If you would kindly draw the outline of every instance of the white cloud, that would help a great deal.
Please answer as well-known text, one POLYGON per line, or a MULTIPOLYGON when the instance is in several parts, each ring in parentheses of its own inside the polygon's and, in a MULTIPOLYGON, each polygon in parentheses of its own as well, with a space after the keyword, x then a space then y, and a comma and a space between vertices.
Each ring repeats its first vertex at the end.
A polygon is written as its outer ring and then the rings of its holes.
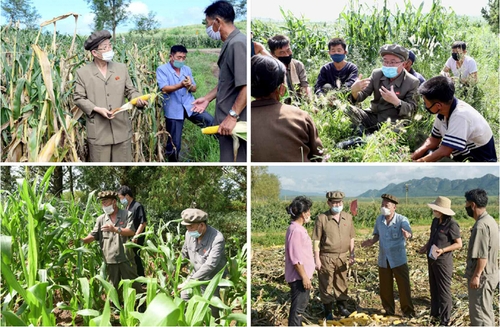
POLYGON ((292 178, 284 177, 279 177, 280 182, 281 184, 281 188, 284 189, 288 189, 295 186, 296 184, 296 183, 292 178))
POLYGON ((131 2, 127 9, 128 12, 132 15, 147 15, 149 12, 148 6, 144 3, 139 1, 134 1, 136 2, 131 2))

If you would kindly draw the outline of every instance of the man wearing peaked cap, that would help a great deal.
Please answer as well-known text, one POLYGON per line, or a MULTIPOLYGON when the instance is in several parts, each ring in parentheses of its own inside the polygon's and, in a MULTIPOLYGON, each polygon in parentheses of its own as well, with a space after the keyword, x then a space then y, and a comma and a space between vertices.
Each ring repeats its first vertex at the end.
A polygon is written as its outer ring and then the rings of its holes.
POLYGON ((331 209, 319 215, 316 220, 312 238, 316 268, 318 272, 320 297, 324 307, 324 313, 327 320, 333 320, 332 309, 336 303, 336 315, 349 316, 351 312, 347 308, 347 301, 349 298, 347 294, 347 264, 352 265, 354 262, 354 240, 355 234, 352 215, 343 210, 343 201, 345 194, 340 191, 331 191, 326 194, 327 203, 331 209))
MULTIPOLYGON (((84 43, 85 50, 90 51, 93 61, 77 70, 74 95, 75 105, 85 113, 88 148, 88 157, 85 161, 98 162, 132 162, 132 148, 131 144, 132 128, 129 113, 125 111, 112 115, 110 111, 123 105, 126 98, 130 100, 141 95, 131 81, 126 65, 112 61, 114 55, 111 35, 106 29, 92 33, 84 43)), ((148 102, 138 99, 136 106, 140 108, 144 107, 148 102)))
POLYGON ((420 85, 426 81, 424 77, 419 73, 415 71, 413 67, 412 67, 416 60, 416 57, 413 51, 410 50, 408 54, 408 60, 405 61, 404 66, 404 67, 406 70, 408 72, 418 79, 420 84, 420 85))
POLYGON ((399 201, 394 195, 388 194, 382 194, 381 213, 376 220, 372 238, 362 242, 362 247, 369 247, 379 241, 379 251, 378 260, 379 272, 380 294, 382 305, 387 315, 394 315, 395 311, 395 305, 393 291, 393 275, 397 281, 401 310, 405 316, 415 316, 415 311, 412 303, 408 263, 407 262, 406 245, 406 241, 412 237, 412 233, 408 218, 396 213, 396 207, 399 201))
MULTIPOLYGON (((226 263, 225 246, 225 241, 223 235, 217 230, 207 224, 208 214, 200 209, 194 208, 187 208, 181 212, 182 221, 181 224, 187 227, 184 244, 182 248, 182 255, 191 262, 193 269, 186 281, 177 287, 181 290, 187 282, 192 279, 204 281, 210 280, 225 267, 226 263)), ((190 297, 187 289, 181 292, 181 298, 188 301, 190 297)), ((219 313, 215 307, 211 307, 212 315, 218 319, 219 313)), ((219 287, 213 295, 219 297, 219 287)), ((202 292, 204 291, 206 286, 201 286, 202 292)))
MULTIPOLYGON (((135 228, 133 224, 133 220, 132 213, 126 210, 119 209, 117 205, 118 194, 113 191, 102 191, 98 193, 97 198, 101 201, 102 209, 104 213, 97 218, 93 230, 82 241, 86 244, 90 243, 94 241, 98 241, 105 261, 108 278, 115 288, 118 290, 119 284, 122 279, 134 279, 138 277, 135 263, 133 249, 125 247, 125 243, 135 234, 135 228)), ((142 289, 139 283, 135 282, 132 284, 137 293, 141 293, 142 289)))
POLYGON ((389 119, 391 123, 395 123, 399 120, 407 120, 412 118, 417 108, 416 95, 419 84, 419 80, 404 69, 404 64, 408 59, 408 50, 397 44, 386 44, 381 47, 379 53, 382 58, 383 65, 381 69, 375 69, 370 77, 362 80, 362 73, 351 88, 350 100, 354 103, 360 103, 368 97, 373 94, 373 99, 370 106, 370 111, 366 111, 356 107, 351 107, 352 111, 348 112, 354 123, 358 125, 367 132, 371 133, 379 129, 381 124, 389 119))

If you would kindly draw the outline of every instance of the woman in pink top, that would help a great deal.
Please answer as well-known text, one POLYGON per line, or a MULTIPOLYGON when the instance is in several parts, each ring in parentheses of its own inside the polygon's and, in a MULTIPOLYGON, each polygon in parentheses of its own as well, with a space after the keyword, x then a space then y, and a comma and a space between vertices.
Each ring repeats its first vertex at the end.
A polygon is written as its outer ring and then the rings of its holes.
POLYGON ((291 303, 288 326, 302 326, 302 316, 308 304, 310 291, 312 288, 311 279, 315 270, 314 258, 312 250, 312 242, 308 233, 302 224, 310 222, 311 216, 310 209, 312 206, 312 201, 303 196, 297 196, 286 209, 291 218, 291 223, 287 230, 285 241, 285 280, 289 283, 291 290, 291 303))

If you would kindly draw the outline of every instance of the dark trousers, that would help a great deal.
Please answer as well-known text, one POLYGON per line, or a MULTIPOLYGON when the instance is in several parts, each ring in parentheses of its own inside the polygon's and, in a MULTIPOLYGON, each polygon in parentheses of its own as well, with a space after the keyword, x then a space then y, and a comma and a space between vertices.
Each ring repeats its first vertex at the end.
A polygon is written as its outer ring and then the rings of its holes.
POLYGON ((401 309, 404 315, 415 315, 414 308, 412 303, 409 274, 409 269, 407 263, 392 269, 387 261, 387 268, 379 267, 380 295, 383 307, 388 315, 393 315, 395 312, 395 306, 393 290, 393 278, 395 277, 399 293, 401 309))
MULTIPOLYGON (((140 276, 145 276, 145 272, 141 257, 140 256, 140 249, 134 247, 133 249, 135 256, 136 257, 134 257, 137 269, 137 275, 140 276)), ((139 241, 138 243, 139 245, 143 245, 143 241, 142 244, 139 244, 139 241)))
POLYGON ((186 112, 184 112, 184 119, 182 120, 172 119, 166 118, 166 129, 169 134, 167 141, 165 154, 169 162, 177 162, 178 158, 181 148, 182 132, 183 130, 184 120, 187 119, 199 127, 203 127, 212 126, 213 122, 213 117, 208 112, 204 111, 203 113, 193 113, 189 118, 186 112))
POLYGON ((428 260, 429 277, 431 300, 431 310, 430 315, 434 317, 439 317, 441 322, 446 326, 449 322, 451 314, 452 304, 451 286, 453 266, 452 262, 440 263, 442 262, 429 259, 428 260))
POLYGON ((291 289, 291 303, 289 317, 288 326, 302 326, 302 314, 304 313, 309 301, 310 290, 305 290, 303 284, 303 280, 298 280, 289 284, 291 289))
POLYGON ((237 153, 236 160, 235 159, 233 145, 233 140, 232 136, 226 136, 218 135, 219 144, 220 148, 220 162, 246 162, 247 151, 246 153, 247 142, 239 138, 239 148, 237 153))

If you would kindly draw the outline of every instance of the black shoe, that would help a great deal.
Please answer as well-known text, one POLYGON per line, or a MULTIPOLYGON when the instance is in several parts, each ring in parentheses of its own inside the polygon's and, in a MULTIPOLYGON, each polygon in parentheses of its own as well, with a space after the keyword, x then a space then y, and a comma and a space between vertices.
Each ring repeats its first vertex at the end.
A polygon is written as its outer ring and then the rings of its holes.
POLYGON ((324 316, 326 320, 333 320, 333 316, 332 311, 333 304, 331 303, 327 303, 329 304, 323 304, 324 310, 324 316))
POLYGON ((336 145, 337 148, 342 149, 347 149, 355 146, 359 146, 364 144, 366 143, 361 137, 357 136, 355 137, 354 137, 338 143, 336 145))
POLYGON ((345 307, 344 303, 339 303, 338 301, 337 306, 337 315, 341 315, 342 316, 347 317, 351 315, 351 312, 345 307))

